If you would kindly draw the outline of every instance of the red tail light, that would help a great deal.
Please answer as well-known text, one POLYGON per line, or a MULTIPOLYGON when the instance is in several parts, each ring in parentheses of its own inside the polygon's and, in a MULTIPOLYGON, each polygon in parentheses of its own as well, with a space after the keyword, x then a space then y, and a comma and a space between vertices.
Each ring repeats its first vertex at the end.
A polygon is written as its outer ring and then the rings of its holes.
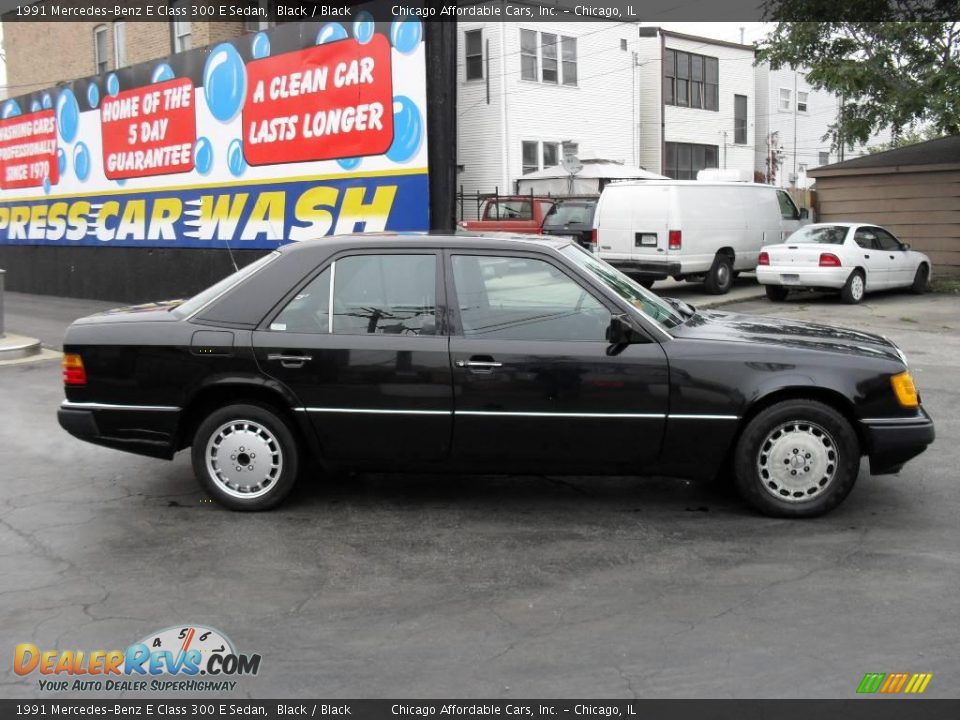
POLYGON ((86 373, 81 356, 78 354, 65 353, 62 360, 63 372, 63 377, 65 385, 85 385, 87 381, 86 373))
POLYGON ((841 267, 842 263, 837 255, 830 253, 821 253, 819 260, 819 267, 841 267))
POLYGON ((678 230, 670 230, 668 234, 668 249, 673 250, 677 250, 681 249, 682 243, 682 231, 678 230))
POLYGON ((770 261, 769 254, 766 252, 762 252, 759 254, 758 265, 764 266, 770 266, 770 261))
POLYGON ((591 232, 590 242, 594 249, 596 249, 598 245, 598 229, 594 228, 591 232))

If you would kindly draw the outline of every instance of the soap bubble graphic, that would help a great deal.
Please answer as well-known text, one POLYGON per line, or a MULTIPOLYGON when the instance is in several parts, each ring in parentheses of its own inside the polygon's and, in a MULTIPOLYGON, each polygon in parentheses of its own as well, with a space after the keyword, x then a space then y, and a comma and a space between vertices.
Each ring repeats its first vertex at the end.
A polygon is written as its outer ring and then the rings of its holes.
POLYGON ((357 19, 353 24, 353 34, 359 43, 364 44, 369 43, 375 33, 375 25, 372 17, 370 13, 366 11, 362 11, 357 15, 357 19))
POLYGON ((196 142, 194 152, 195 168, 200 174, 205 175, 209 173, 212 167, 213 161, 213 152, 211 143, 209 139, 205 137, 199 137, 196 142))
POLYGON ((116 184, 121 187, 125 185, 126 183, 126 179, 122 178, 115 180, 116 184))
POLYGON ((115 97, 119 92, 119 80, 116 73, 111 73, 107 76, 106 85, 107 92, 111 97, 115 97))
POLYGON ((247 164, 243 154, 242 143, 240 139, 235 139, 230 142, 227 152, 227 162, 228 168, 232 175, 239 177, 246 171, 247 164))
POLYGON ((423 137, 423 124, 420 112, 416 104, 407 96, 395 96, 393 101, 394 119, 394 140, 386 155, 391 161, 400 163, 407 162, 415 156, 420 148, 423 137))
POLYGON ((319 45, 345 39, 349 36, 342 25, 338 23, 328 23, 321 28, 317 35, 315 44, 319 45))
POLYGON ((78 142, 74 148, 73 163, 76 176, 81 181, 86 181, 89 176, 91 168, 91 158, 90 153, 86 144, 82 142, 78 142))
POLYGON ((174 79, 175 75, 171 66, 167 63, 161 63, 155 67, 151 77, 151 83, 157 83, 174 79))
POLYGON ((41 109, 41 105, 39 101, 36 100, 32 100, 30 106, 30 113, 37 112, 41 109))
POLYGON ((345 170, 354 170, 359 166, 361 162, 361 158, 357 157, 352 158, 342 158, 337 160, 339 166, 345 170))
POLYGON ((79 126, 79 106, 75 95, 70 88, 65 88, 60 91, 56 101, 56 115, 59 131, 62 139, 66 142, 71 142, 76 138, 79 126))
POLYGON ((246 69, 242 58, 236 49, 230 43, 222 43, 214 48, 209 54, 204 70, 203 79, 205 99, 212 115, 222 122, 228 122, 238 113, 243 104, 246 90, 246 69))
POLYGON ((22 113, 19 104, 14 100, 9 100, 4 103, 0 112, 0 116, 4 119, 18 116, 22 113))
POLYGON ((48 93, 44 93, 41 100, 41 105, 43 109, 50 109, 53 107, 52 96, 48 93))
POLYGON ((62 176, 65 174, 67 167, 67 156, 65 150, 62 148, 58 148, 58 165, 59 175, 62 176))
POLYGON ((260 59, 269 56, 270 52, 270 44, 269 37, 263 32, 258 32, 253 38, 251 44, 251 52, 254 59, 260 59))
POLYGON ((51 189, 51 183, 49 177, 44 177, 43 182, 43 189, 45 194, 49 194, 51 189))
POLYGON ((91 108, 95 108, 98 106, 100 98, 100 94, 98 86, 93 81, 88 85, 87 96, 88 102, 91 108))
POLYGON ((420 20, 405 20, 403 21, 394 21, 391 26, 390 36, 393 47, 398 51, 405 54, 409 54, 415 51, 419 45, 422 39, 422 26, 420 20))

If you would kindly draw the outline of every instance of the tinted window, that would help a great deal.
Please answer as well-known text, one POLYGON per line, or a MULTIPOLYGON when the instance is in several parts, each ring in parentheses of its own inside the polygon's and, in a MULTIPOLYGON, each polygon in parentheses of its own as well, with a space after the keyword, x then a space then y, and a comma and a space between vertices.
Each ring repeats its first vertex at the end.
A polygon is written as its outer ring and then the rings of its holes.
POLYGON ((586 225, 592 225, 593 218, 596 202, 581 203, 573 202, 564 202, 553 206, 544 221, 544 226, 561 226, 574 223, 586 225))
MULTIPOLYGON (((179 314, 190 315, 206 305, 233 287, 238 285, 278 257, 279 253, 273 252, 248 265, 191 298, 175 308, 179 314)), ((263 319, 261 315, 257 320, 263 319)))
POLYGON ((329 267, 297 294, 273 320, 269 326, 272 331, 303 333, 329 333, 329 307, 331 271, 329 267))
POLYGON ((902 249, 900 242, 888 232, 880 228, 874 228, 873 230, 877 237, 880 249, 890 251, 898 251, 902 249))
POLYGON ((805 226, 792 234, 788 239, 788 243, 815 243, 839 245, 843 243, 848 232, 848 228, 843 226, 805 226))
POLYGON ((858 228, 854 236, 854 239, 858 246, 865 249, 879 249, 877 242, 877 235, 872 229, 866 228, 858 228))
POLYGON ((546 261, 529 258, 486 256, 452 256, 453 271, 464 336, 524 340, 604 341, 611 315, 604 306, 577 282, 546 261))
POLYGON ((435 335, 436 289, 436 259, 434 255, 413 255, 391 254, 355 256, 339 259, 334 263, 333 282, 333 333, 338 334, 386 334, 435 335))

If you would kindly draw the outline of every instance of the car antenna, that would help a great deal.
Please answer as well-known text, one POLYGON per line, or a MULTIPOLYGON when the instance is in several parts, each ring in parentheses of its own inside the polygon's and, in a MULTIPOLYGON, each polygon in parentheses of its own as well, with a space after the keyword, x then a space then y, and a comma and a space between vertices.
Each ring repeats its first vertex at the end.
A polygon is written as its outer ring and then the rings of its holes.
POLYGON ((229 237, 225 236, 225 243, 229 254, 230 260, 234 268, 235 272, 240 271, 235 260, 229 240, 229 237))

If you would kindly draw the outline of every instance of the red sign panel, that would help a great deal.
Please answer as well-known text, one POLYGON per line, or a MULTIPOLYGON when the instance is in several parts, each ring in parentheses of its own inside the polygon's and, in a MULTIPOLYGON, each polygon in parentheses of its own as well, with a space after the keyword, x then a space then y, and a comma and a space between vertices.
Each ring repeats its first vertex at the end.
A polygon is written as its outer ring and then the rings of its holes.
POLYGON ((10 189, 42 186, 46 177, 53 186, 59 182, 59 166, 57 156, 57 132, 54 109, 49 109, 11 118, 0 120, 0 187, 10 189))
POLYGON ((175 79, 120 93, 113 97, 104 98, 101 108, 103 163, 105 177, 113 180, 192 171, 194 165, 193 149, 196 141, 196 122, 194 104, 194 86, 189 78, 175 79))
POLYGON ((251 62, 247 66, 248 85, 243 114, 243 144, 246 161, 252 165, 261 165, 354 157, 384 154, 393 141, 393 98, 390 44, 385 35, 377 34, 365 45, 351 38, 251 62))

